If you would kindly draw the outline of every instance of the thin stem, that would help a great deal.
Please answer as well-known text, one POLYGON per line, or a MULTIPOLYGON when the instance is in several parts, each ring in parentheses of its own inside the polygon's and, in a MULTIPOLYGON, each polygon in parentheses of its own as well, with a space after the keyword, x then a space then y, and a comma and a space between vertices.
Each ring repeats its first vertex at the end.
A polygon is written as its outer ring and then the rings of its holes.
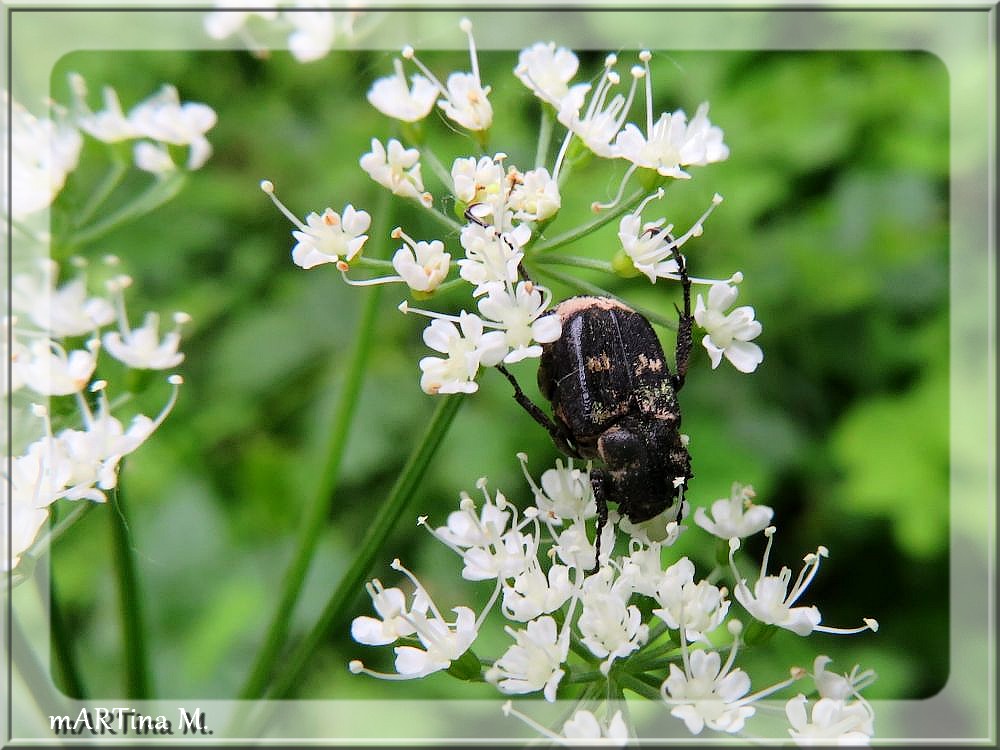
POLYGON ((415 447, 387 499, 377 511, 364 538, 358 545, 358 553, 341 579, 312 629, 291 655, 267 697, 278 700, 290 697, 301 682, 304 674, 315 661, 317 650, 329 636, 331 628, 345 618, 350 607, 363 592, 363 582, 377 556, 383 549, 386 540, 400 518, 405 516, 406 509, 452 422, 463 399, 461 393, 442 397, 420 441, 415 447))
POLYGON ((74 218, 74 227, 78 228, 87 223, 98 209, 120 183, 127 170, 127 164, 119 158, 114 158, 108 171, 91 194, 86 204, 79 210, 74 218))
POLYGON ((541 108, 541 114, 539 130, 539 134, 534 165, 536 169, 545 166, 548 152, 550 146, 554 120, 554 110, 543 101, 541 108))
POLYGON ((88 500, 79 500, 70 512, 58 520, 55 526, 41 539, 32 546, 32 556, 39 557, 85 515, 89 512, 95 503, 88 500))
MULTIPOLYGON (((552 269, 547 267, 537 269, 537 273, 564 284, 580 293, 591 295, 618 298, 614 294, 604 288, 552 269)), ((630 303, 629 306, 657 325, 677 331, 677 322, 669 319, 660 314, 641 306, 630 303)))
POLYGON ((119 486, 111 492, 110 505, 108 516, 111 530, 111 539, 118 590, 122 630, 125 694, 127 698, 146 699, 151 698, 150 677, 146 644, 142 602, 129 521, 119 478, 119 486))
POLYGON ((74 645, 73 632, 67 625, 58 594, 56 576, 51 576, 49 583, 50 590, 49 601, 49 613, 52 653, 61 678, 63 692, 74 699, 84 699, 86 695, 86 690, 78 668, 74 645))
POLYGON ((625 688, 641 696, 657 701, 661 701, 661 696, 659 690, 647 684, 633 675, 622 672, 615 672, 615 679, 620 683, 621 687, 625 688))
POLYGON ((578 240, 628 212, 646 196, 647 192, 640 188, 635 191, 616 208, 605 213, 602 213, 589 222, 546 241, 541 242, 533 249, 537 253, 549 251, 578 240))
POLYGON ((599 670, 593 670, 592 671, 578 672, 571 671, 561 682, 567 684, 580 683, 590 683, 598 681, 603 681, 607 678, 599 670))
POLYGON ((14 669, 19 674, 41 714, 47 716, 56 713, 66 713, 65 700, 54 688, 50 678, 34 650, 15 612, 8 601, 10 650, 14 669))
POLYGON ((155 180, 148 189, 114 213, 72 234, 69 240, 70 246, 79 246, 95 240, 126 222, 150 212, 173 198, 182 189, 187 177, 179 172, 165 178, 155 180))
MULTIPOLYGON (((311 497, 304 511, 293 558, 285 574, 273 616, 247 680, 239 695, 243 699, 259 698, 264 694, 279 654, 286 641, 292 615, 321 534, 326 528, 326 521, 333 503, 343 455, 350 438, 350 432, 374 339, 377 316, 382 286, 368 287, 361 314, 356 327, 355 344, 347 365, 345 378, 331 418, 331 430, 323 454, 325 459, 311 497)), ((384 199, 383 208, 376 215, 380 217, 388 216, 384 199)))
POLYGON ((455 231, 459 231, 464 225, 455 219, 452 218, 443 212, 431 206, 427 206, 422 203, 420 205, 425 208, 434 219, 449 229, 455 231))
POLYGON ((611 274, 616 275, 613 267, 611 263, 597 259, 577 256, 566 256, 556 253, 547 253, 543 255, 533 255, 531 261, 536 263, 552 265, 558 265, 596 270, 611 274))
POLYGON ((434 153, 428 147, 420 151, 422 159, 429 164, 432 170, 441 182, 443 187, 450 191, 453 189, 453 180, 450 173, 434 153))

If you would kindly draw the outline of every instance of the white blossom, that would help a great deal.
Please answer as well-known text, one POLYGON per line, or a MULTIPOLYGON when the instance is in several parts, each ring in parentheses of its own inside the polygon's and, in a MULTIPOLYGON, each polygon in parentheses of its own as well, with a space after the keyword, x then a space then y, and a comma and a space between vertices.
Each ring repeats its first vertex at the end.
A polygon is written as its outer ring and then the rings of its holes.
POLYGON ((476 73, 455 72, 448 76, 446 87, 446 97, 438 101, 438 105, 450 119, 468 130, 479 131, 488 129, 492 123, 493 111, 488 98, 490 86, 483 87, 476 73))
POLYGON ((444 244, 440 240, 424 241, 413 241, 400 231, 399 236, 403 237, 405 244, 398 249, 392 259, 392 266, 410 289, 423 292, 430 292, 436 289, 447 276, 450 266, 451 255, 444 251, 444 244))
POLYGON ((537 96, 547 102, 557 105, 569 92, 569 82, 577 72, 578 60, 573 52, 563 47, 556 48, 555 42, 544 43, 538 42, 533 45, 520 51, 517 65, 514 71, 519 80, 537 96))
POLYGON ((773 515, 773 509, 767 506, 753 504, 755 493, 752 487, 733 482, 730 497, 718 499, 713 502, 710 509, 711 519, 704 508, 697 508, 694 517, 695 523, 709 533, 719 538, 726 540, 735 537, 741 538, 753 535, 768 526, 773 515))
POLYGON ((514 363, 530 357, 539 357, 542 353, 542 344, 556 341, 561 333, 561 323, 557 314, 545 315, 550 299, 550 295, 543 296, 540 289, 529 282, 523 281, 518 283, 512 293, 505 285, 495 284, 489 285, 486 297, 482 298, 478 304, 480 313, 488 321, 494 322, 504 335, 505 343, 509 350, 503 361, 507 363, 514 363))
POLYGON ((514 218, 524 221, 543 221, 554 216, 561 206, 561 198, 557 181, 551 177, 547 169, 543 167, 523 173, 512 190, 507 201, 508 207, 514 211, 514 218))
POLYGON ((453 193, 457 199, 467 204, 484 203, 491 205, 496 196, 504 189, 505 173, 501 160, 496 156, 492 157, 484 156, 477 159, 473 157, 456 158, 452 165, 451 174, 453 185, 453 193))
POLYGON ((193 102, 181 103, 177 89, 168 83, 156 94, 143 101, 130 111, 128 118, 138 135, 165 143, 190 147, 186 168, 193 170, 200 168, 206 162, 212 151, 211 146, 204 134, 214 126, 217 120, 216 112, 206 104, 193 102))
MULTIPOLYGON (((334 43, 336 31, 334 14, 326 10, 297 10, 293 12, 284 12, 283 17, 292 25, 293 30, 288 39, 289 52, 300 62, 311 62, 322 58, 327 55, 334 43)), ((303 4, 299 7, 307 7, 303 4)))
POLYGON ((665 571, 654 594, 659 607, 652 612, 673 629, 684 628, 686 641, 708 641, 707 634, 719 626, 725 618, 730 606, 724 591, 705 580, 694 582, 694 566, 687 557, 683 557, 665 571))
POLYGON ((408 87, 401 60, 397 58, 394 62, 394 74, 375 81, 367 95, 367 99, 374 107, 387 116, 406 122, 416 122, 426 117, 433 107, 439 93, 438 86, 423 76, 415 73, 411 78, 412 88, 408 87))
POLYGON ((114 143, 139 137, 142 133, 134 122, 125 115, 116 91, 112 86, 103 86, 102 93, 104 108, 96 112, 91 111, 86 102, 88 89, 82 76, 72 72, 69 76, 70 87, 73 93, 74 103, 75 122, 80 129, 96 139, 106 143, 114 143))
POLYGON ((568 649, 568 639, 559 637, 554 619, 548 615, 528 622, 525 629, 515 630, 507 626, 505 630, 515 641, 486 674, 486 679, 503 692, 509 694, 522 694, 541 690, 546 700, 550 702, 555 700, 557 687, 565 672, 560 666, 566 660, 568 649))
POLYGON ((504 585, 501 607, 505 616, 514 621, 525 622, 544 614, 550 613, 561 607, 573 593, 575 588, 570 578, 570 570, 566 565, 553 564, 545 574, 538 564, 529 561, 525 569, 513 578, 513 583, 504 585))
POLYGON ((615 712, 605 728, 590 711, 583 709, 576 711, 571 719, 564 722, 562 734, 568 740, 574 740, 581 741, 606 739, 611 746, 626 746, 629 738, 627 726, 620 710, 615 712))
POLYGON ((184 360, 184 354, 178 351, 180 340, 180 325, 189 319, 186 314, 180 313, 174 315, 175 328, 164 335, 161 342, 159 331, 159 316, 154 312, 147 312, 142 327, 131 329, 125 319, 120 322, 120 330, 107 332, 103 338, 104 348, 114 357, 133 369, 154 369, 158 370, 174 368, 184 360))
POLYGON ((504 334, 499 331, 483 332, 483 322, 478 316, 462 311, 458 325, 448 320, 434 320, 424 331, 423 339, 429 348, 447 355, 447 359, 431 356, 421 359, 419 365, 422 372, 421 387, 427 394, 444 394, 460 392, 472 393, 479 389, 475 379, 480 366, 492 366, 501 361, 507 352, 504 334))
MULTIPOLYGON (((386 590, 378 579, 373 579, 366 587, 379 618, 360 616, 353 619, 351 627, 352 638, 359 643, 367 645, 386 645, 416 632, 410 613, 406 608, 405 596, 401 589, 394 587, 386 590)), ((428 605, 426 598, 416 596, 412 610, 425 615, 428 605)))
POLYGON ((385 187, 395 194, 405 198, 413 198, 429 206, 431 199, 430 194, 424 191, 419 160, 421 155, 417 149, 406 149, 397 139, 390 139, 385 148, 378 139, 372 138, 371 143, 371 151, 363 155, 360 160, 360 166, 373 180, 385 187))
POLYGON ((66 351, 57 341, 42 337, 34 339, 27 346, 27 356, 20 357, 16 363, 19 373, 19 378, 30 388, 40 394, 48 396, 67 395, 80 392, 89 382, 97 363, 98 341, 91 340, 89 349, 66 351))
POLYGON ((749 306, 738 307, 727 314, 725 310, 732 305, 738 294, 738 287, 723 283, 712 285, 709 290, 707 302, 698 293, 693 315, 696 323, 708 332, 702 342, 710 357, 713 369, 717 367, 723 355, 741 372, 752 373, 763 360, 763 353, 760 347, 752 342, 762 331, 762 325, 756 320, 754 308, 749 306))
POLYGON ((797 745, 834 744, 841 745, 868 745, 870 737, 874 732, 872 715, 869 707, 859 702, 850 702, 829 698, 820 698, 813 704, 811 713, 807 714, 806 707, 808 702, 804 694, 799 694, 787 702, 785 706, 786 715, 790 724, 789 733, 797 745))
POLYGON ((136 168, 158 175, 163 175, 173 172, 176 168, 167 147, 163 144, 143 140, 136 142, 133 151, 136 168))
POLYGON ((623 592, 608 584, 600 572, 585 581, 581 598, 582 611, 577 622, 583 642, 594 655, 606 659, 599 665, 602 672, 607 675, 613 661, 627 656, 645 643, 648 637, 649 627, 642 623, 642 616, 636 604, 627 604, 628 588, 623 592))
POLYGON ((522 223, 515 231, 499 234, 494 227, 469 223, 460 231, 460 243, 465 251, 466 257, 458 260, 460 277, 474 285, 473 296, 477 297, 489 291, 493 283, 499 282, 505 285, 512 285, 518 280, 518 269, 524 253, 520 248, 531 234, 526 225, 522 223))
POLYGON ((40 274, 22 273, 14 275, 11 285, 13 311, 27 315, 36 326, 56 338, 86 335, 111 322, 114 318, 114 308, 106 298, 88 295, 85 278, 81 275, 57 286, 59 267, 54 261, 46 260, 41 265, 40 274))
POLYGON ((632 70, 632 83, 627 97, 616 93, 608 102, 608 94, 621 80, 612 67, 618 62, 616 56, 610 54, 605 61, 605 70, 596 88, 592 91, 585 111, 581 114, 585 97, 589 87, 577 87, 561 100, 557 120, 578 137, 596 155, 606 158, 613 158, 618 155, 611 141, 617 136, 625 121, 635 93, 636 81, 644 75, 641 68, 632 70))
POLYGON ((794 606, 808 587, 819 568, 821 559, 829 554, 824 546, 818 547, 816 552, 807 554, 804 558, 804 565, 790 591, 791 570, 783 566, 777 576, 769 576, 766 571, 775 529, 772 525, 764 530, 768 540, 758 578, 751 591, 745 578, 739 576, 733 557, 740 545, 738 537, 730 540, 730 565, 738 581, 734 591, 736 598, 748 613, 761 622, 787 629, 803 637, 815 630, 823 632, 848 634, 877 629, 878 623, 872 619, 866 619, 864 625, 853 629, 834 628, 820 625, 821 615, 817 607, 794 606))
POLYGON ((307 215, 305 227, 300 224, 300 229, 291 233, 297 242, 292 251, 293 261, 302 268, 308 269, 324 263, 335 263, 343 258, 349 261, 358 255, 368 238, 366 232, 370 225, 370 217, 367 212, 354 209, 349 203, 344 209, 343 218, 329 207, 325 209, 322 215, 312 212, 307 215))
POLYGON ((631 162, 637 166, 656 170, 660 175, 680 179, 690 178, 690 174, 681 167, 688 166, 701 166, 726 159, 730 152, 722 142, 722 131, 717 127, 711 125, 707 118, 708 104, 704 103, 699 106, 695 116, 689 124, 684 110, 677 110, 673 113, 663 113, 645 136, 633 123, 626 124, 615 140, 614 154, 631 162))
POLYGON ((8 511, 11 523, 10 529, 11 555, 9 559, 7 554, 0 555, 0 570, 6 572, 18 566, 24 552, 29 549, 48 520, 49 512, 47 507, 35 507, 31 505, 17 502, 12 503, 8 510, 6 498, 0 505, 0 510, 3 514, 0 528, 6 531, 8 511))
POLYGON ((682 670, 675 664, 670 664, 670 672, 661 690, 668 705, 672 706, 671 714, 683 720, 691 734, 699 734, 704 727, 723 732, 734 733, 741 731, 747 719, 755 713, 755 708, 742 700, 750 690, 750 679, 742 669, 731 669, 731 660, 723 666, 719 652, 697 650, 689 653, 682 670))
POLYGON ((212 38, 219 40, 224 39, 241 30, 252 15, 267 21, 272 21, 277 18, 278 12, 274 10, 233 10, 229 8, 267 7, 267 0, 214 0, 217 10, 207 13, 203 20, 203 25, 207 34, 212 38))
POLYGON ((522 471, 532 490, 541 519, 546 523, 556 526, 561 525, 564 519, 587 519, 596 516, 597 509, 589 472, 573 467, 572 459, 568 459, 565 467, 561 459, 557 459, 555 468, 551 468, 542 473, 539 487, 527 472, 526 457, 520 453, 522 471))

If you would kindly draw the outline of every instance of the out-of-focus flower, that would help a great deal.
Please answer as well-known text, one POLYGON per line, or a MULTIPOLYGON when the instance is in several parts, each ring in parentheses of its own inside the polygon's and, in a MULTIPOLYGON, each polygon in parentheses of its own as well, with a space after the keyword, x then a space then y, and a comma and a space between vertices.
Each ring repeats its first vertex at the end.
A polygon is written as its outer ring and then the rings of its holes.
POLYGON ((733 482, 730 497, 716 500, 711 505, 711 519, 703 508, 696 509, 694 519, 696 524, 715 536, 725 540, 735 537, 745 537, 753 535, 769 525, 774 512, 769 506, 755 505, 752 501, 756 494, 750 485, 746 486, 733 482))
POLYGON ((754 308, 749 306, 738 307, 727 314, 726 310, 732 305, 738 294, 738 287, 723 283, 711 285, 706 303, 701 294, 697 295, 694 316, 694 321, 708 332, 702 342, 710 357, 713 369, 717 367, 724 355, 740 372, 752 373, 763 360, 763 353, 760 347, 752 342, 762 332, 762 326, 755 318, 754 308))
POLYGON ((412 87, 408 87, 401 60, 397 58, 394 62, 394 74, 375 81, 367 95, 367 99, 374 107, 387 116, 406 122, 416 122, 426 117, 433 107, 439 93, 437 86, 425 77, 418 74, 411 76, 412 87))

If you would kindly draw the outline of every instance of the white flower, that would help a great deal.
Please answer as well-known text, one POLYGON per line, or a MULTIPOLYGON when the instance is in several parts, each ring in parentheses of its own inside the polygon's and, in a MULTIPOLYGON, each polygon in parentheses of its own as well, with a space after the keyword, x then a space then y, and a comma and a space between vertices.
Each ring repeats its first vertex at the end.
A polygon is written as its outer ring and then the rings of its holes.
POLYGON ((454 72, 447 78, 446 97, 438 101, 438 106, 443 110, 447 117, 468 130, 481 131, 488 129, 492 122, 493 110, 488 98, 491 87, 482 87, 477 73, 468 73, 454 72))
MULTIPOLYGON (((561 562, 576 569, 589 570, 594 567, 596 560, 596 552, 595 545, 588 538, 586 525, 582 518, 577 517, 573 519, 572 523, 558 534, 552 547, 553 552, 561 562)), ((609 558, 614 545, 615 526, 613 521, 618 517, 613 511, 609 516, 609 521, 604 527, 601 538, 601 564, 605 564, 609 558)))
POLYGON ((777 576, 767 576, 766 570, 773 539, 775 528, 771 525, 764 532, 768 539, 759 574, 752 591, 747 585, 746 578, 741 578, 735 565, 734 555, 740 544, 738 537, 730 540, 730 565, 738 582, 733 593, 747 612, 761 622, 787 629, 803 637, 815 630, 830 633, 850 634, 870 629, 876 631, 879 623, 872 619, 866 619, 864 625, 853 629, 844 629, 820 626, 821 615, 817 607, 793 606, 808 587, 819 568, 820 560, 829 554, 825 546, 818 547, 816 553, 809 553, 804 558, 804 565, 790 591, 791 570, 783 566, 777 576))
POLYGON ((567 657, 568 639, 559 637, 555 622, 551 616, 544 616, 527 623, 526 629, 516 630, 505 626, 505 630, 515 641, 486 674, 486 679, 503 692, 509 694, 521 694, 542 690, 546 701, 554 701, 558 685, 565 673, 561 666, 567 657))
POLYGON ((211 154, 212 149, 204 134, 215 125, 217 118, 215 111, 206 104, 190 102, 181 103, 177 90, 171 85, 164 85, 158 93, 143 101, 130 111, 128 119, 139 135, 169 144, 190 146, 187 168, 192 170, 200 168, 211 154))
POLYGON ((328 207, 321 216, 313 211, 307 215, 305 225, 299 224, 299 229, 292 232, 293 237, 298 241, 292 251, 293 261, 302 268, 309 269, 324 263, 335 263, 343 258, 349 261, 356 257, 368 238, 367 232, 371 221, 369 214, 362 210, 356 210, 349 204, 344 208, 343 217, 328 207))
POLYGON ((438 87, 428 79, 418 74, 411 76, 412 89, 408 88, 401 61, 397 57, 394 61, 395 74, 376 80, 367 94, 367 99, 374 107, 387 116, 406 122, 415 122, 426 117, 433 107, 439 93, 438 87))
POLYGON ((462 577, 468 580, 484 580, 510 578, 520 576, 533 560, 537 547, 535 538, 530 534, 525 534, 517 529, 512 529, 487 545, 470 547, 462 553, 463 563, 462 577))
POLYGON ((551 177, 547 169, 539 168, 527 172, 522 175, 508 197, 507 204, 514 212, 514 218, 524 221, 542 221, 551 217, 558 211, 562 204, 557 181, 551 177))
POLYGON ((46 436, 32 443, 23 455, 11 458, 11 472, 10 477, 11 499, 14 507, 44 508, 50 505, 62 496, 71 474, 71 465, 67 457, 64 445, 57 439, 46 436))
POLYGON ((0 570, 5 572, 17 567, 24 552, 29 549, 48 520, 49 512, 46 507, 38 508, 28 504, 13 502, 9 510, 6 499, 0 505, 0 510, 3 514, 1 528, 6 532, 7 520, 9 511, 11 524, 10 529, 11 555, 9 560, 7 554, 0 555, 0 570))
POLYGON ((395 194, 405 198, 413 198, 427 205, 431 199, 430 194, 424 192, 419 160, 421 155, 417 149, 406 149, 397 139, 389 139, 386 149, 378 140, 373 138, 371 142, 371 151, 363 155, 360 160, 360 166, 371 178, 395 194))
MULTIPOLYGON (((82 138, 76 128, 61 118, 56 121, 46 118, 37 118, 16 102, 10 102, 10 135, 12 146, 10 167, 11 171, 11 215, 15 218, 22 218, 49 206, 63 186, 67 175, 76 168, 82 143, 82 138)), ((5 92, 2 99, 5 106, 9 101, 8 96, 5 92)))
POLYGON ((753 372, 763 360, 763 353, 758 345, 750 342, 762 332, 762 325, 755 318, 754 308, 749 306, 739 307, 727 314, 723 312, 732 305, 738 294, 737 287, 721 283, 710 286, 707 305, 701 294, 697 295, 694 316, 695 322, 708 332, 702 342, 710 357, 713 369, 717 367, 723 355, 740 371, 746 373, 753 372))
POLYGON ((76 393, 82 390, 90 380, 96 366, 97 341, 93 340, 88 343, 92 350, 74 350, 68 353, 55 341, 45 338, 40 338, 33 341, 28 345, 26 357, 19 357, 14 364, 18 367, 20 379, 31 389, 43 395, 50 396, 66 395, 76 393))
POLYGON ((529 621, 540 615, 550 613, 562 606, 569 598, 575 589, 569 577, 569 569, 566 565, 553 564, 546 575, 532 559, 524 570, 514 577, 512 585, 503 585, 502 611, 509 619, 522 622, 529 621))
POLYGON ((27 314, 35 325, 57 338, 85 335, 114 320, 114 309, 110 302, 102 297, 88 296, 85 279, 81 275, 56 287, 59 269, 55 261, 46 261, 41 264, 41 279, 35 274, 25 273, 15 275, 12 280, 12 307, 14 311, 27 314))
POLYGON ((507 363, 514 363, 529 357, 539 357, 542 353, 542 344, 556 341, 561 333, 561 323, 557 314, 544 315, 551 297, 547 290, 544 298, 539 287, 534 286, 531 282, 522 281, 518 283, 512 294, 505 285, 495 284, 489 285, 487 296, 479 301, 479 310, 483 317, 492 322, 504 332, 506 346, 510 349, 503 361, 507 363))
POLYGON ((519 53, 518 64, 514 71, 519 80, 537 96, 547 102, 557 105, 569 92, 568 83, 577 72, 578 60, 573 52, 561 46, 557 49, 554 42, 544 43, 538 42, 519 53))
POLYGON ((688 124, 683 110, 677 110, 673 114, 663 113, 645 137, 634 124, 628 123, 617 136, 614 146, 614 154, 641 167, 654 169, 661 175, 681 179, 691 177, 681 166, 702 165, 723 160, 728 157, 729 150, 722 142, 722 131, 710 124, 707 117, 708 105, 704 102, 698 109, 694 119, 688 124))
POLYGON ((440 240, 424 241, 414 241, 400 232, 406 243, 397 250, 392 259, 393 268, 412 290, 426 292, 434 291, 448 275, 451 257, 444 249, 444 245, 440 240))
POLYGON ((730 602, 724 598, 724 591, 705 580, 694 582, 694 566, 687 557, 683 557, 665 571, 654 595, 659 607, 652 611, 672 629, 684 628, 686 641, 708 641, 707 634, 721 624, 729 610, 730 602))
POLYGON ((563 726, 563 736, 569 740, 593 740, 606 739, 610 741, 608 744, 615 746, 624 746, 629 742, 628 730, 620 710, 615 712, 605 728, 590 711, 581 709, 575 712, 573 717, 565 722, 563 726))
POLYGON ((453 192, 456 198, 466 204, 481 203, 492 204, 496 196, 500 195, 504 187, 505 173, 502 163, 498 157, 482 156, 478 160, 474 157, 464 157, 455 159, 451 171, 453 183, 453 192))
POLYGON ((174 171, 176 167, 165 145, 144 140, 136 142, 133 152, 135 164, 140 169, 158 175, 163 175, 174 171))
POLYGON ((768 526, 773 515, 773 509, 767 506, 755 505, 752 501, 755 496, 754 488, 733 482, 730 497, 716 500, 711 505, 711 519, 703 508, 697 508, 694 517, 695 523, 711 534, 725 540, 735 537, 741 538, 753 535, 768 526))
POLYGON ((597 511, 589 472, 574 468, 570 458, 564 467, 561 459, 557 459, 555 468, 546 470, 540 477, 540 488, 527 472, 526 455, 520 454, 522 470, 533 492, 536 505, 544 522, 553 525, 561 525, 564 519, 586 519, 594 517, 597 511))
POLYGON ((79 128, 98 140, 108 144, 139 137, 142 131, 124 114, 116 91, 111 86, 105 86, 102 90, 104 109, 93 113, 86 103, 87 87, 84 78, 76 73, 71 73, 68 78, 74 97, 75 122, 79 128))
POLYGON ((820 697, 846 701, 853 696, 859 697, 859 691, 872 682, 876 675, 873 670, 860 671, 860 665, 854 665, 850 674, 842 675, 826 671, 826 665, 832 661, 828 656, 818 655, 814 661, 813 679, 820 697))
MULTIPOLYGON (((385 589, 377 578, 365 586, 376 611, 381 619, 364 616, 357 617, 352 621, 351 634, 355 641, 367 645, 387 645, 399 639, 414 634, 415 630, 405 606, 405 596, 400 588, 385 589)), ((416 612, 427 613, 427 600, 416 596, 413 607, 416 612)))
POLYGON ((660 188, 641 202, 635 210, 627 214, 620 220, 618 235, 625 253, 631 260, 636 270, 646 275, 653 284, 659 277, 679 279, 680 268, 675 257, 679 254, 679 250, 690 238, 702 235, 704 221, 723 200, 719 194, 714 195, 710 206, 686 233, 675 239, 672 235, 673 224, 665 225, 666 219, 662 217, 652 222, 642 222, 641 213, 651 200, 662 198, 664 191, 660 188))
POLYGON ((215 0, 215 5, 219 10, 207 13, 202 21, 206 32, 212 39, 224 39, 241 30, 251 16, 256 16, 267 21, 271 21, 277 18, 277 11, 271 10, 242 11, 229 9, 230 6, 234 8, 243 8, 266 5, 268 0, 215 0))
POLYGON ((785 711, 790 724, 789 733, 798 745, 830 744, 847 745, 867 745, 874 731, 873 718, 870 707, 860 702, 845 703, 844 701, 830 698, 821 698, 812 706, 811 721, 806 711, 808 701, 804 695, 800 694, 786 702, 785 711))
POLYGON ((419 365, 422 372, 421 387, 428 394, 444 394, 460 392, 472 393, 479 389, 475 379, 480 365, 492 366, 501 361, 507 352, 504 334, 498 330, 483 334, 483 323, 478 316, 462 311, 458 326, 447 320, 434 320, 424 331, 423 338, 428 347, 448 355, 446 359, 431 356, 421 359, 419 365))
POLYGON ((562 99, 557 119, 577 136, 596 155, 607 158, 616 157, 617 153, 611 142, 619 132, 627 117, 635 92, 636 82, 643 74, 641 67, 632 71, 633 80, 627 98, 618 93, 607 101, 609 90, 620 82, 619 76, 612 68, 617 62, 616 56, 610 54, 605 61, 605 71, 591 95, 586 111, 581 115, 584 98, 590 87, 574 87, 573 91, 562 99))
POLYGON ((463 492, 459 510, 449 513, 445 526, 438 527, 433 532, 435 536, 453 548, 483 547, 495 542, 505 533, 513 515, 513 508, 507 501, 502 492, 497 491, 495 502, 485 490, 485 483, 481 484, 486 501, 477 517, 475 502, 463 492))
POLYGON ((518 279, 518 269, 524 253, 519 249, 530 234, 525 224, 521 224, 517 230, 499 235, 494 227, 469 223, 460 231, 460 243, 465 251, 465 258, 458 259, 459 273, 462 278, 475 286, 472 296, 476 297, 488 292, 492 285, 497 282, 513 285, 518 279))
POLYGON ((604 576, 599 573, 586 580, 580 600, 583 610, 577 622, 583 642, 594 655, 605 659, 600 666, 601 672, 607 675, 614 659, 625 657, 642 646, 648 638, 648 626, 642 623, 642 615, 636 605, 627 605, 625 601, 630 591, 620 591, 603 580, 604 576))
POLYGON ((300 62, 309 62, 323 58, 332 48, 335 37, 335 17, 332 13, 323 10, 309 11, 298 10, 293 12, 286 12, 282 15, 295 28, 288 38, 288 44, 291 54, 300 62))
POLYGON ((683 671, 675 664, 670 664, 670 672, 661 689, 667 704, 672 705, 671 714, 683 720, 691 734, 699 734, 705 726, 713 730, 731 733, 739 732, 743 727, 746 719, 755 714, 755 709, 742 700, 750 690, 750 679, 744 671, 738 668, 730 670, 731 660, 723 667, 719 652, 697 650, 689 653, 683 671))
POLYGON ((182 313, 174 314, 175 328, 166 333, 161 342, 159 331, 159 316, 154 312, 146 312, 143 326, 131 330, 124 319, 120 321, 121 331, 112 331, 105 334, 103 338, 104 346, 111 355, 131 368, 140 369, 167 369, 175 367, 183 361, 185 355, 178 351, 180 340, 180 325, 188 320, 188 316, 182 313))

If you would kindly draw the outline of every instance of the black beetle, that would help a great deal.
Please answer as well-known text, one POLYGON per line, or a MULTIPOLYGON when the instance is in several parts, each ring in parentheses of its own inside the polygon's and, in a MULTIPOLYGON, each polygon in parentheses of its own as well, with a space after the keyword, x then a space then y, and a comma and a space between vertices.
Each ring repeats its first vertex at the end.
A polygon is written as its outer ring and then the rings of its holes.
POLYGON ((539 390, 552 405, 552 419, 533 403, 502 364, 498 368, 514 387, 516 400, 549 432, 558 448, 569 456, 603 461, 604 467, 592 469, 591 479, 598 510, 595 572, 599 564, 601 533, 607 521, 609 500, 617 503, 621 513, 632 522, 646 521, 682 500, 688 482, 692 477, 690 456, 680 433, 681 415, 677 394, 684 382, 692 343, 692 319, 690 307, 690 284, 682 255, 675 253, 683 288, 683 310, 678 310, 679 320, 675 355, 676 373, 670 373, 661 344, 647 318, 614 298, 595 296, 573 297, 562 302, 549 314, 559 314, 563 329, 559 339, 544 346, 538 373, 539 390))

